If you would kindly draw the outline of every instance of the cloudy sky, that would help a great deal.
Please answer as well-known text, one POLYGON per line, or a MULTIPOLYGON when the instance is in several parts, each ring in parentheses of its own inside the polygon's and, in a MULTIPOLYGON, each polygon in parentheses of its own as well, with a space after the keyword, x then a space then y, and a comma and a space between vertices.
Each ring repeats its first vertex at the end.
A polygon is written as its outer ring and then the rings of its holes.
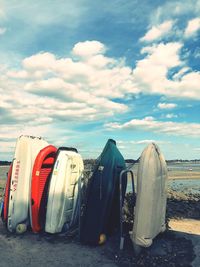
POLYGON ((177 1, 117 0, 97 1, 85 0, 42 0, 0 0, 0 155, 0 159, 12 160, 16 138, 22 134, 42 136, 49 142, 57 146, 75 146, 85 158, 94 158, 98 156, 108 138, 112 138, 117 141, 119 149, 126 158, 138 158, 144 148, 148 143, 153 141, 158 144, 167 159, 181 158, 186 159, 200 158, 200 0, 177 1))

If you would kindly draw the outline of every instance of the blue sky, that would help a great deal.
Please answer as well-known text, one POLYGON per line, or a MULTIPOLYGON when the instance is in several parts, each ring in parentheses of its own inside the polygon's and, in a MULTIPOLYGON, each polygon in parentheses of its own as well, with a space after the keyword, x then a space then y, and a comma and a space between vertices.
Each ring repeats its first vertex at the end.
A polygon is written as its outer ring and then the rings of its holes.
POLYGON ((146 145, 150 142, 157 142, 167 159, 173 159, 177 158, 190 159, 200 158, 200 23, 200 0, 180 1, 141 1, 133 0, 91 1, 87 0, 61 1, 46 0, 40 1, 19 0, 0 1, 0 159, 12 160, 16 139, 19 135, 24 134, 43 136, 48 142, 58 146, 75 146, 84 158, 94 158, 98 156, 108 138, 116 139, 119 148, 125 158, 138 158, 146 145))

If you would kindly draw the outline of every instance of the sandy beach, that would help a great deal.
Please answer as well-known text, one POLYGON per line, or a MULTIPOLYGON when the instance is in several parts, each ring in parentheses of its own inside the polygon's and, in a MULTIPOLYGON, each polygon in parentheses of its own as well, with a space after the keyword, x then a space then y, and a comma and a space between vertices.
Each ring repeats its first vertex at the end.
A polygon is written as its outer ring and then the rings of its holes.
MULTIPOLYGON (((131 226, 129 218, 125 222, 125 245, 122 251, 119 250, 119 237, 118 233, 108 239, 105 245, 94 247, 87 246, 80 244, 77 234, 71 235, 62 234, 58 235, 48 235, 44 233, 39 234, 35 234, 29 231, 22 235, 18 235, 9 233, 1 221, 0 224, 0 267, 18 266, 22 267, 29 266, 33 267, 38 266, 78 266, 82 267, 93 266, 101 266, 105 267, 120 266, 124 267, 133 266, 159 266, 163 267, 167 266, 188 267, 200 267, 200 194, 186 194, 183 192, 169 190, 168 194, 167 211, 167 216, 168 228, 166 232, 158 236, 154 241, 152 246, 143 250, 139 256, 135 256, 128 232, 131 226)), ((5 183, 5 179, 0 179, 1 194, 5 183)), ((126 202, 130 204, 131 195, 127 195, 126 202)), ((128 218, 129 214, 125 214, 128 218)))
MULTIPOLYGON (((168 178, 169 180, 178 179, 200 179, 200 165, 199 161, 198 163, 189 162, 191 163, 179 163, 167 164, 168 170, 168 178)), ((134 164, 133 169, 134 175, 137 176, 137 172, 138 164, 134 164)))
POLYGON ((113 266, 155 266, 200 267, 200 221, 197 219, 200 214, 200 204, 199 200, 195 200, 185 196, 186 200, 182 200, 181 196, 171 194, 168 200, 168 211, 167 216, 169 225, 169 229, 164 233, 158 236, 151 247, 143 250, 139 256, 135 257, 132 245, 127 233, 125 241, 125 245, 123 251, 119 251, 119 236, 116 234, 108 239, 105 245, 97 247, 91 247, 80 244, 78 240, 77 235, 73 236, 68 236, 64 234, 50 236, 46 234, 34 234, 30 231, 22 235, 17 235, 8 233, 4 225, 0 222, 0 247, 1 245, 0 255, 1 259, 0 266, 5 267, 18 266, 22 267, 29 266, 33 267, 38 266, 78 266, 82 267, 91 266, 102 266, 106 267, 113 266), (179 214, 180 209, 182 209, 182 215, 179 214))

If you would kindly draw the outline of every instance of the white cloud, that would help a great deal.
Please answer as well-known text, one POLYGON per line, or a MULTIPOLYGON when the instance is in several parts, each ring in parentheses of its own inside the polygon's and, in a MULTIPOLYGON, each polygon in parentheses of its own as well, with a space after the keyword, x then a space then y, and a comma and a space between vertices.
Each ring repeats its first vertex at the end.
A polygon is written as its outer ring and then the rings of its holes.
POLYGON ((47 52, 43 53, 40 53, 29 57, 24 59, 22 63, 22 64, 25 69, 34 71, 39 70, 46 70, 51 69, 53 68, 56 61, 56 60, 55 56, 51 53, 47 52))
POLYGON ((188 38, 195 35, 197 32, 198 31, 200 30, 200 18, 195 18, 189 21, 185 30, 185 34, 184 34, 186 38, 188 38))
MULTIPOLYGON (((52 78, 50 79, 27 83, 25 87, 26 90, 40 95, 44 94, 50 97, 56 97, 60 100, 57 100, 59 107, 61 107, 66 110, 63 115, 67 116, 67 114, 71 115, 72 117, 79 114, 79 116, 83 115, 88 112, 92 115, 91 118, 94 116, 93 120, 94 119, 103 116, 107 116, 112 115, 116 112, 124 112, 128 109, 124 104, 116 103, 108 99, 103 97, 97 96, 92 92, 87 92, 87 90, 83 90, 82 86, 76 86, 76 84, 68 83, 61 79, 57 78, 52 78), (69 113, 71 105, 73 102, 77 104, 78 111, 74 109, 72 113, 69 113), (81 103, 85 105, 81 107, 81 103), (63 100, 65 103, 62 104, 63 100)), ((56 114, 58 111, 59 108, 53 112, 56 114)), ((61 116, 62 112, 59 113, 61 116)))
POLYGON ((152 139, 146 139, 142 140, 137 140, 139 141, 131 140, 127 141, 121 140, 117 140, 117 144, 118 144, 125 147, 132 145, 136 145, 147 144, 151 143, 162 144, 168 144, 171 142, 169 141, 164 141, 152 139))
POLYGON ((13 153, 16 142, 14 141, 9 140, 7 141, 0 141, 1 152, 2 151, 5 153, 11 153, 9 152, 13 153))
POLYGON ((176 105, 178 104, 172 103, 159 103, 157 106, 158 108, 163 109, 172 109, 178 106, 176 105))
MULTIPOLYGON (((122 59, 117 60, 101 54, 93 55, 86 59, 73 60, 72 58, 57 58, 53 53, 40 53, 24 59, 22 63, 22 69, 17 71, 15 70, 7 70, 7 79, 3 82, 5 87, 14 88, 21 88, 21 92, 26 92, 32 95, 43 97, 56 98, 60 102, 65 101, 66 103, 75 102, 86 103, 91 113, 90 119, 95 119, 93 107, 95 108, 97 116, 110 116, 117 112, 123 112, 127 110, 127 106, 112 101, 112 98, 122 98, 127 94, 136 94, 141 92, 149 94, 162 94, 167 96, 193 98, 196 99, 200 98, 199 89, 200 74, 197 72, 189 72, 188 68, 182 67, 182 73, 176 74, 179 75, 172 80, 167 79, 168 72, 171 68, 184 65, 179 56, 182 43, 169 43, 165 44, 162 43, 150 46, 143 48, 141 52, 145 57, 137 62, 135 69, 128 67, 122 59)), ((100 47, 105 47, 98 42, 92 41, 92 47, 97 42, 99 47, 96 51, 101 51, 100 47)), ((86 41, 86 48, 90 42, 86 41)), ((83 48, 85 43, 80 43, 83 48)))
MULTIPOLYGON (((135 95, 139 93, 152 94, 158 94, 177 97, 187 97, 196 99, 200 98, 199 90, 200 76, 199 72, 184 72, 179 80, 170 80, 167 78, 168 72, 171 68, 184 65, 179 56, 182 43, 162 43, 146 47, 142 49, 143 59, 139 60, 133 70, 127 65, 123 59, 116 59, 106 56, 104 51, 105 45, 95 41, 91 41, 92 52, 90 53, 85 50, 76 50, 85 57, 76 59, 70 57, 62 58, 58 58, 52 53, 42 52, 31 56, 23 60, 21 69, 17 70, 9 69, 3 70, 0 77, 0 90, 1 98, 0 105, 3 115, 0 119, 1 123, 8 121, 21 125, 25 124, 29 121, 29 126, 38 125, 50 125, 57 122, 73 121, 79 123, 86 121, 104 120, 127 111, 129 106, 114 100, 116 98, 121 99, 127 96, 127 94, 135 95)), ((89 48, 90 41, 86 41, 86 43, 79 43, 79 47, 89 48)), ((160 103, 162 108, 167 107, 165 103, 160 103)))
POLYGON ((106 57, 103 55, 98 54, 100 55, 95 55, 88 59, 88 64, 94 67, 101 68, 105 67, 109 65, 114 65, 116 62, 117 61, 111 58, 106 57))
POLYGON ((200 14, 200 1, 198 0, 183 1, 179 1, 175 0, 176 1, 166 1, 166 3, 159 6, 151 15, 151 23, 155 25, 155 24, 159 24, 166 20, 177 19, 177 17, 182 16, 186 16, 189 14, 195 16, 199 16, 200 14))
POLYGON ((180 56, 182 45, 182 43, 175 42, 173 43, 162 43, 155 45, 149 46, 142 49, 142 54, 146 53, 145 57, 137 62, 136 67, 133 71, 134 81, 134 88, 137 88, 141 91, 150 94, 161 94, 167 96, 196 99, 200 99, 200 92, 199 88, 200 78, 200 72, 196 71, 192 71, 188 72, 190 70, 185 65, 186 63, 180 60, 180 56), (171 79, 168 78, 168 74, 170 70, 175 67, 180 67, 184 73, 178 73, 178 81, 176 76, 171 79))
POLYGON ((191 72, 191 69, 188 67, 184 67, 182 68, 178 71, 178 72, 173 75, 173 79, 176 80, 181 80, 181 79, 186 73, 187 72, 191 72))
POLYGON ((173 25, 173 21, 169 20, 170 21, 166 21, 159 25, 155 26, 152 27, 145 35, 145 36, 140 39, 142 41, 151 42, 159 39, 166 36, 166 35, 170 33, 171 30, 173 25))
POLYGON ((0 27, 0 35, 2 35, 6 32, 6 28, 4 28, 0 27))
POLYGON ((165 117, 169 119, 173 118, 177 118, 178 116, 178 115, 171 113, 168 114, 167 113, 165 117))
POLYGON ((142 54, 148 53, 147 54, 146 60, 154 65, 158 65, 160 67, 171 68, 180 65, 181 63, 179 56, 180 50, 181 49, 183 44, 181 43, 176 42, 173 42, 169 43, 165 43, 167 44, 161 43, 157 44, 159 45, 155 45, 144 47, 141 51, 142 54))
MULTIPOLYGON (((120 59, 119 62, 113 59, 100 54, 91 55, 86 62, 85 60, 74 60, 71 58, 57 58, 53 53, 40 53, 26 58, 22 62, 22 69, 18 70, 6 70, 6 74, 2 79, 1 100, 0 104, 6 115, 0 120, 11 120, 20 123, 30 121, 32 125, 36 125, 49 124, 58 121, 75 121, 79 122, 103 119, 113 116, 118 113, 122 113, 127 111, 128 107, 124 104, 113 101, 112 98, 117 97, 122 97, 128 90, 132 83, 131 79, 131 69, 125 66, 120 59)), ((92 41, 92 45, 97 44, 92 41)), ((105 47, 102 43, 101 47, 105 47)), ((87 46, 90 43, 86 42, 87 46)))
POLYGON ((145 139, 146 140, 141 140, 136 142, 136 144, 144 144, 155 143, 155 140, 151 140, 145 139))
POLYGON ((33 126, 28 123, 26 124, 21 123, 23 124, 8 125, 10 124, 1 124, 0 137, 1 140, 6 140, 10 139, 12 141, 10 142, 16 141, 16 138, 21 135, 32 135, 34 134, 36 136, 45 136, 49 131, 50 130, 48 126, 47 125, 43 126, 39 125, 35 125, 33 126))
MULTIPOLYGON (((131 68, 126 66, 124 62, 120 58, 118 61, 112 58, 107 57, 101 54, 97 55, 90 51, 91 55, 87 54, 90 57, 84 58, 80 58, 78 61, 71 58, 65 58, 57 59, 52 53, 39 53, 23 60, 23 64, 24 70, 16 71, 10 71, 6 74, 10 77, 17 78, 32 79, 41 82, 48 78, 48 80, 53 79, 61 79, 66 83, 75 87, 80 91, 88 91, 96 96, 112 98, 115 97, 122 97, 124 93, 128 93, 129 91, 137 93, 139 91, 134 85, 131 68)), ((91 41, 91 44, 96 52, 101 50, 95 49, 95 41, 91 41)), ((89 41, 86 42, 86 47, 89 47, 89 41)), ((35 86, 36 90, 39 90, 39 86, 35 86)), ((80 45, 84 47, 84 42, 80 45)), ((101 43, 97 42, 98 46, 101 43)), ((101 47, 104 47, 103 43, 101 47)), ((25 86, 29 88, 29 85, 25 86)))
POLYGON ((164 141, 149 139, 151 140, 148 139, 144 139, 146 140, 141 140, 136 142, 136 144, 140 144, 138 145, 143 144, 155 143, 158 144, 167 144, 171 143, 168 141, 164 141))
POLYGON ((2 122, 9 120, 13 121, 16 123, 30 122, 31 125, 40 125, 44 124, 48 125, 50 123, 58 121, 77 121, 81 122, 85 121, 89 121, 97 119, 102 119, 106 117, 112 116, 116 113, 125 112, 127 108, 124 104, 116 103, 108 99, 94 96, 86 92, 82 92, 77 90, 73 93, 73 89, 67 93, 63 91, 63 95, 58 91, 58 99, 57 97, 56 90, 60 91, 65 89, 57 86, 60 84, 53 80, 46 83, 45 82, 29 84, 29 89, 33 86, 38 86, 42 92, 42 85, 45 89, 42 96, 26 92, 20 91, 14 92, 15 91, 9 92, 1 91, 1 97, 0 107, 5 110, 5 115, 0 118, 2 122))
POLYGON ((128 122, 120 124, 120 123, 115 122, 106 124, 105 127, 111 130, 140 130, 165 134, 170 135, 185 136, 191 138, 191 137, 195 137, 199 138, 200 132, 200 124, 196 123, 187 123, 167 121, 157 121, 152 117, 147 117, 145 118, 140 120, 138 119, 134 119, 128 122))
POLYGON ((80 42, 75 45, 72 51, 73 54, 80 57, 85 58, 87 58, 95 55, 102 54, 106 51, 106 47, 100 42, 98 41, 87 41, 83 42, 80 42))
POLYGON ((7 76, 11 78, 15 78, 24 79, 28 78, 28 72, 24 70, 18 71, 11 70, 7 72, 7 76))
POLYGON ((165 44, 161 43, 161 44, 150 46, 143 48, 141 52, 147 54, 145 58, 137 62, 136 67, 133 71, 134 78, 137 84, 137 87, 141 89, 141 91, 149 93, 168 94, 166 86, 168 82, 166 77, 169 69, 173 67, 180 66, 181 62, 179 58, 179 52, 182 46, 182 43, 169 43, 165 44))
POLYGON ((200 90, 199 86, 200 82, 200 72, 194 71, 193 72, 187 73, 184 75, 183 75, 181 80, 177 81, 169 81, 168 84, 168 90, 170 90, 172 91, 171 95, 178 96, 179 93, 179 97, 195 99, 200 99, 200 90))

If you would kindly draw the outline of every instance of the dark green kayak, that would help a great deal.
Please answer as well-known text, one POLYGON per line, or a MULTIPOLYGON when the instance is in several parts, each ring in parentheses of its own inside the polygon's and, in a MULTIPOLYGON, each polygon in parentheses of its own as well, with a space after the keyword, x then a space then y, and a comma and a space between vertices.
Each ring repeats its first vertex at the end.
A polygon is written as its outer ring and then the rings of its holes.
MULTIPOLYGON (((100 239, 100 235, 104 234, 106 236, 110 235, 114 229, 119 226, 119 180, 120 172, 125 169, 125 161, 123 157, 117 148, 115 140, 109 139, 105 147, 98 160, 96 167, 92 176, 90 179, 87 191, 86 198, 84 213, 81 220, 80 236, 81 242, 88 244, 98 244, 100 239)), ((127 181, 125 177, 122 187, 123 189, 123 196, 124 198, 126 187, 127 181)))

